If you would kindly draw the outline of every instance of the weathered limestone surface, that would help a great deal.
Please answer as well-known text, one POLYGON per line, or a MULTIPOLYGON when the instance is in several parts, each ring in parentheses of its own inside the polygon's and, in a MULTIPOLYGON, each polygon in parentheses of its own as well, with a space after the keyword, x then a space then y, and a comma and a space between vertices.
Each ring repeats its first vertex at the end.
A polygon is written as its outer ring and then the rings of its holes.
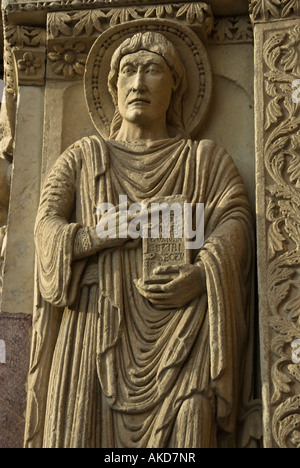
MULTIPOLYGON (((7 161, 13 160, 10 203, 7 222, 7 189, 0 200, 3 217, 0 223, 0 247, 2 241, 2 265, 4 269, 3 293, 0 316, 0 446, 12 447, 23 446, 26 370, 29 366, 29 331, 32 315, 42 303, 36 283, 36 269, 33 231, 41 186, 59 155, 75 141, 96 132, 86 105, 84 82, 84 72, 89 51, 99 34, 126 22, 149 19, 177 22, 191 29, 204 42, 212 69, 213 91, 205 119, 194 138, 214 140, 231 154, 245 184, 257 227, 258 305, 261 367, 262 371, 264 447, 299 447, 299 364, 297 350, 300 337, 299 324, 299 103, 292 100, 295 90, 293 83, 300 79, 299 64, 299 2, 294 0, 250 0, 250 18, 247 0, 232 1, 209 0, 205 5, 195 2, 160 2, 155 4, 124 1, 109 2, 98 0, 92 4, 87 0, 77 2, 29 0, 25 1, 7 0, 3 2, 5 79, 8 93, 6 116, 2 115, 6 131, 0 150, 7 161)), ((0 158, 0 173, 3 178, 9 164, 0 158)), ((1 180, 0 191, 5 187, 1 180)))
POLYGON ((7 223, 7 219, 9 199, 9 183, 7 175, 8 174, 9 164, 5 159, 0 159, 0 296, 1 298, 2 290, 3 266, 4 254, 6 241, 7 223))
MULTIPOLYGON (((33 231, 41 186, 60 154, 76 141, 95 133, 94 123, 87 109, 83 76, 89 51, 99 34, 113 28, 121 32, 123 21, 160 21, 164 28, 171 27, 168 21, 174 21, 197 34, 204 41, 212 71, 213 83, 213 93, 209 89, 208 67, 205 72, 206 93, 193 95, 195 83, 190 88, 189 100, 183 113, 188 116, 190 107, 194 105, 193 139, 205 138, 213 140, 230 152, 244 180, 253 212, 255 211, 254 200, 253 122, 252 118, 253 98, 252 86, 253 66, 253 41, 251 25, 247 16, 218 17, 214 20, 210 6, 200 3, 149 5, 94 3, 92 10, 87 10, 84 2, 76 8, 64 2, 43 3, 31 2, 30 14, 27 3, 17 3, 9 1, 2 6, 6 13, 5 35, 6 77, 7 89, 10 94, 10 122, 16 121, 16 127, 10 126, 14 141, 12 182, 8 222, 8 233, 5 257, 5 270, 0 320, 4 323, 7 316, 11 317, 10 328, 15 322, 16 334, 23 334, 24 350, 28 339, 26 326, 20 327, 20 322, 30 325, 30 314, 34 314, 34 341, 36 330, 41 338, 47 336, 48 356, 33 354, 31 365, 46 372, 52 357, 51 346, 54 329, 42 324, 44 311, 53 318, 52 326, 62 312, 49 309, 40 295, 37 283, 33 231), (201 96, 202 107, 197 104, 201 96), (244 67, 238 67, 242 60, 244 67)), ((221 2, 211 1, 214 15, 246 15, 246 2, 221 2)), ((199 78, 203 72, 201 63, 194 53, 181 54, 190 82, 194 73, 199 78)), ((27 446, 38 446, 42 430, 31 432, 36 420, 27 418, 27 446)), ((17 413, 21 414, 24 402, 25 375, 18 370, 20 393, 15 393, 17 413)), ((12 434, 9 429, 2 444, 22 446, 21 435, 24 425, 21 415, 20 430, 11 443, 12 434)), ((248 434, 240 444, 248 444, 252 435, 257 438, 259 424, 253 417, 247 429, 248 434)), ((10 385, 10 371, 14 366, 7 358, 2 368, 6 386, 10 385)), ((185 41, 163 29, 180 49, 185 41)), ((79 236, 75 243, 80 259, 83 254, 81 243, 85 237, 79 236)), ((33 374, 33 380, 29 381, 30 390, 35 389, 41 376, 33 374)), ((137 295, 148 297, 142 283, 137 283, 137 295)), ((191 290, 197 286, 196 274, 189 283, 191 290)), ((107 107, 110 97, 103 87, 103 93, 107 107)), ((194 401, 187 413, 183 410, 183 416, 194 410, 194 401)), ((24 360, 29 360, 28 352, 24 351, 24 360)), ((10 419, 3 408, 3 418, 10 419)), ((58 399, 68 397, 64 394, 57 395, 58 399)), ((89 241, 98 243, 92 235, 89 241)), ((7 336, 0 337, 7 344, 7 336)), ((12 422, 7 422, 7 428, 12 427, 12 422)), ((190 274, 187 264, 185 274, 190 274)), ((180 437, 174 431, 173 438, 180 437)), ((35 352, 39 350, 39 345, 34 347, 35 352)), ((108 73, 108 61, 105 66, 108 73)), ((205 411, 204 402, 201 409, 205 411)))
POLYGON ((8 314, 1 312, 0 323, 0 334, 1 338, 0 347, 0 386, 1 390, 0 397, 0 448, 21 448, 23 444, 25 421, 26 393, 25 383, 29 364, 31 316, 23 314, 8 314))
POLYGON ((40 171, 40 158, 42 150, 43 97, 43 90, 39 87, 29 87, 22 86, 19 91, 19 95, 16 118, 16 129, 13 165, 13 173, 11 187, 11 200, 9 208, 8 229, 5 263, 5 274, 3 280, 3 289, 1 311, 9 313, 30 313, 33 307, 33 293, 34 261, 35 255, 33 237, 33 229, 36 211, 39 199, 40 171))

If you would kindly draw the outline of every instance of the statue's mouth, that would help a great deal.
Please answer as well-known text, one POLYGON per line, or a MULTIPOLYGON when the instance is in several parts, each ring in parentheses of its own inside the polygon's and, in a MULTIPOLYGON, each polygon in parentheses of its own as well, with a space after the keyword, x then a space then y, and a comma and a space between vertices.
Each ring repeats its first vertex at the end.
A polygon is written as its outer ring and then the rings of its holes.
POLYGON ((128 103, 130 104, 139 103, 143 103, 150 104, 150 101, 146 99, 142 98, 136 98, 132 100, 128 103))

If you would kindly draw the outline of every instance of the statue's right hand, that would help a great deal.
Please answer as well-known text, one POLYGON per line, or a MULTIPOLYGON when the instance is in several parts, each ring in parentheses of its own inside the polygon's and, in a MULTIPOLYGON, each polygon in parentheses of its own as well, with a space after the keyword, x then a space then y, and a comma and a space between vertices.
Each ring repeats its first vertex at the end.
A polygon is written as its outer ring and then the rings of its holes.
POLYGON ((102 215, 96 227, 96 233, 99 239, 99 248, 111 248, 123 245, 126 241, 132 241, 132 238, 129 233, 128 230, 129 223, 135 218, 137 217, 137 214, 129 215, 127 210, 126 212, 123 204, 121 210, 119 205, 112 208, 102 215))

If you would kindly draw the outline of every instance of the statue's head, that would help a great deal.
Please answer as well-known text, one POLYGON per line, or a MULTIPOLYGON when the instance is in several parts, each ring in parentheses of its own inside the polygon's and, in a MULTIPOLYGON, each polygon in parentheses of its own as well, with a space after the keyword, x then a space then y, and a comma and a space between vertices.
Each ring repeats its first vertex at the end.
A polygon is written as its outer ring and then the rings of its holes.
POLYGON ((151 113, 158 112, 165 113, 166 123, 170 129, 170 133, 184 132, 182 114, 182 101, 186 86, 185 69, 173 45, 161 34, 152 32, 136 33, 133 37, 127 39, 117 48, 112 57, 108 83, 109 90, 112 96, 115 107, 115 113, 111 127, 111 137, 115 136, 120 128, 123 118, 135 118, 140 112, 146 119, 152 105, 151 113), (138 96, 141 100, 129 106, 126 101, 132 102, 138 96), (150 95, 151 106, 146 102, 150 95), (130 94, 127 100, 127 92, 130 94))

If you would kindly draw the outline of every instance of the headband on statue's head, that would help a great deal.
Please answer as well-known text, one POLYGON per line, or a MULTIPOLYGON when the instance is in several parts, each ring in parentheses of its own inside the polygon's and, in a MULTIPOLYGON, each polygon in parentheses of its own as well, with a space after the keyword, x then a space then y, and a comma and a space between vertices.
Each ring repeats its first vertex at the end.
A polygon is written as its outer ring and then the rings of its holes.
MULTIPOLYGON (((184 133, 196 138, 206 115, 209 105, 212 92, 212 76, 209 62, 205 48, 199 38, 189 29, 171 21, 152 19, 146 20, 137 20, 117 25, 101 34, 95 42, 90 51, 87 61, 84 83, 86 100, 89 112, 94 125, 101 136, 105 139, 109 138, 111 125, 115 112, 115 106, 108 85, 108 77, 111 71, 111 62, 114 53, 124 41, 137 35, 149 32, 161 35, 174 46, 175 52, 171 58, 177 65, 170 63, 168 66, 180 69, 179 63, 183 65, 185 73, 181 73, 182 87, 182 120, 184 133), (176 55, 180 60, 175 60, 176 55)), ((154 44, 151 49, 156 50, 154 44)), ((149 33, 148 40, 152 37, 149 33)))

